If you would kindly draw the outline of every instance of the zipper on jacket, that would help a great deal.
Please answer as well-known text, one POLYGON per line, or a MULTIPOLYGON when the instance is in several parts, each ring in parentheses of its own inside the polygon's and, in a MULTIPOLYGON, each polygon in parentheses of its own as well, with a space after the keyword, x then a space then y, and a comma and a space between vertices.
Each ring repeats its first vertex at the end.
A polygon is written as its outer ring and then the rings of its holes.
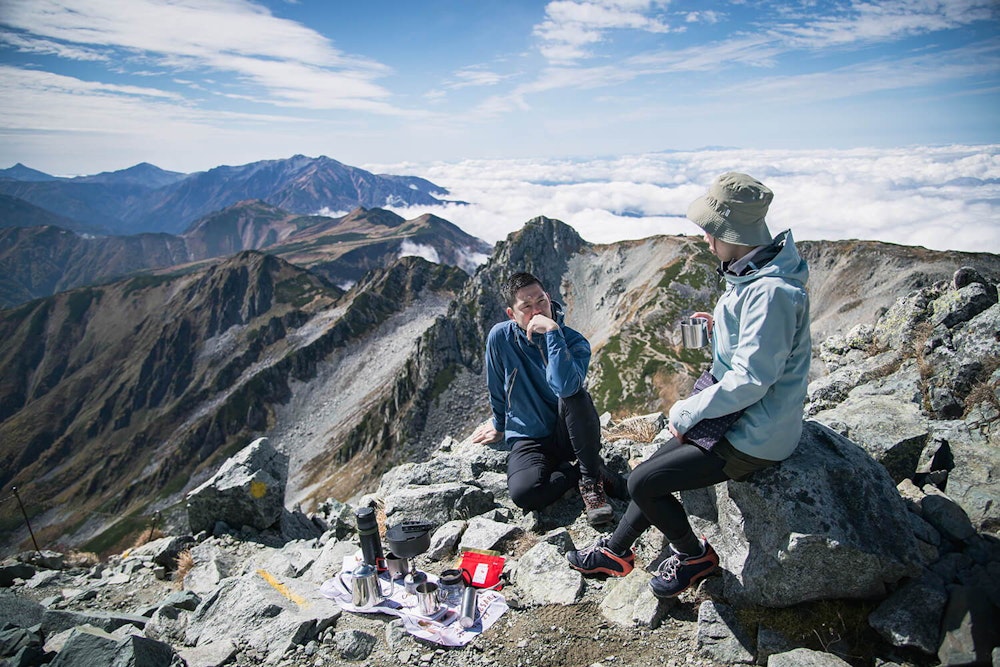
POLYGON ((509 386, 507 390, 506 400, 508 410, 511 406, 511 397, 516 379, 517 373, 519 369, 515 367, 511 375, 510 380, 509 386))

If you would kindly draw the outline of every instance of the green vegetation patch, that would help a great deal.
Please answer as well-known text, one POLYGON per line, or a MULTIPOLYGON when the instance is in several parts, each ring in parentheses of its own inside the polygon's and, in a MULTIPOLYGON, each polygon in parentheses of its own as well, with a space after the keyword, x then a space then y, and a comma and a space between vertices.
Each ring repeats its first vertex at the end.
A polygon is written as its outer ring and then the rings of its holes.
POLYGON ((100 299, 103 293, 99 290, 91 289, 87 288, 71 292, 68 296, 67 301, 69 320, 74 323, 80 323, 93 302, 100 299))
POLYGON ((173 275, 159 275, 149 274, 137 276, 128 281, 124 288, 123 295, 127 297, 134 292, 143 290, 161 285, 174 279, 173 275))
POLYGON ((278 282, 275 286, 275 298, 278 303, 288 303, 296 308, 300 308, 307 304, 312 300, 316 293, 317 289, 309 274, 302 273, 294 277, 278 282))

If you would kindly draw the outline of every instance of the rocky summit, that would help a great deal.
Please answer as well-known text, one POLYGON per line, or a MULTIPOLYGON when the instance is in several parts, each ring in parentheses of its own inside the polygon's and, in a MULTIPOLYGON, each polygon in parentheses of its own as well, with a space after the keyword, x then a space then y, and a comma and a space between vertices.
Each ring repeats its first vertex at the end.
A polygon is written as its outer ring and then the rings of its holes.
MULTIPOLYGON (((525 513, 512 505, 506 491, 504 446, 475 446, 459 433, 441 440, 425 457, 389 468, 376 488, 345 503, 330 498, 308 513, 283 503, 289 461, 281 442, 256 438, 185 498, 190 531, 146 534, 139 545, 104 560, 82 553, 24 552, 0 566, 0 654, 11 665, 281 665, 289 667, 355 664, 372 666, 641 665, 990 665, 1000 660, 1000 554, 997 463, 1000 438, 1000 312, 996 284, 967 266, 952 277, 903 294, 873 320, 821 341, 822 360, 829 372, 811 383, 802 438, 792 458, 746 480, 681 494, 687 509, 719 554, 722 572, 672 601, 657 601, 645 585, 664 554, 664 536, 648 530, 636 545, 637 568, 624 579, 586 579, 567 566, 563 554, 600 536, 583 518, 581 499, 573 491, 545 511, 525 513), (354 510, 374 506, 383 529, 411 519, 433 524, 427 548, 412 560, 418 569, 438 575, 469 549, 492 550, 504 557, 502 593, 509 610, 463 648, 448 648, 414 637, 393 615, 349 613, 320 591, 359 549, 354 510)), ((623 473, 668 439, 662 412, 630 417, 602 416, 604 457, 623 473)), ((625 506, 612 500, 618 517, 625 506)))

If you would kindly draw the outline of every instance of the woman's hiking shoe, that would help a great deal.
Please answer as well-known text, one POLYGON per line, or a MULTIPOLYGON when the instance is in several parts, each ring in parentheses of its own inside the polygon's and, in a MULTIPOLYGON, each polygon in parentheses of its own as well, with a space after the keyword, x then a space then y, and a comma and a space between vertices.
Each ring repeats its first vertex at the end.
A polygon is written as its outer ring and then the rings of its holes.
POLYGON ((602 480, 582 476, 579 483, 579 490, 584 503, 587 520, 591 526, 603 525, 612 521, 613 517, 613 510, 605 494, 602 480))
POLYGON ((673 598, 703 578, 713 573, 718 567, 718 555, 707 541, 702 540, 703 548, 703 553, 697 556, 685 556, 676 552, 661 563, 657 569, 656 575, 650 580, 649 585, 654 595, 658 598, 673 598))
POLYGON ((590 546, 581 550, 567 552, 566 557, 572 567, 588 575, 603 574, 616 577, 624 577, 634 569, 634 553, 630 552, 624 557, 617 555, 606 546, 609 538, 601 538, 590 546))

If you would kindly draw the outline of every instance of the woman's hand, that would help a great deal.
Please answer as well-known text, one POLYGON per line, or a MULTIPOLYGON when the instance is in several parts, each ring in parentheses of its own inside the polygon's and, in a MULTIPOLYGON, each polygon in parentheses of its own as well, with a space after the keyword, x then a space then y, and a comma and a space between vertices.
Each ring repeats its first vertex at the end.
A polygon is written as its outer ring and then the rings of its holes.
POLYGON ((714 324, 714 319, 712 314, 706 312, 698 311, 691 315, 692 318, 702 318, 707 320, 707 332, 709 336, 711 336, 714 324))
POLYGON ((668 423, 668 428, 672 435, 681 443, 685 442, 685 439, 683 435, 679 434, 676 428, 672 423, 668 423))

